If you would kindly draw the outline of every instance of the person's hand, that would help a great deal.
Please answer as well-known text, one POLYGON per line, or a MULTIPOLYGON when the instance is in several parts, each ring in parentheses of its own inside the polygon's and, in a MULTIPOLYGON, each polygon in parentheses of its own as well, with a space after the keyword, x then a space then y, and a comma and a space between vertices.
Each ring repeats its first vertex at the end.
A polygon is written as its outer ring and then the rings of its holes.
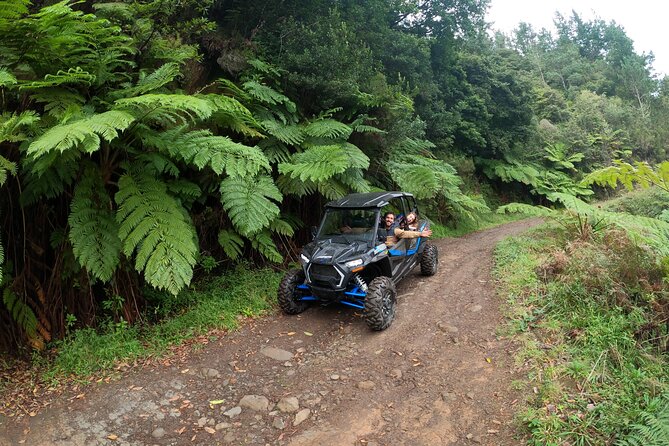
POLYGON ((420 237, 427 237, 431 236, 432 232, 432 230, 431 229, 428 229, 421 231, 420 235, 422 236, 420 237))

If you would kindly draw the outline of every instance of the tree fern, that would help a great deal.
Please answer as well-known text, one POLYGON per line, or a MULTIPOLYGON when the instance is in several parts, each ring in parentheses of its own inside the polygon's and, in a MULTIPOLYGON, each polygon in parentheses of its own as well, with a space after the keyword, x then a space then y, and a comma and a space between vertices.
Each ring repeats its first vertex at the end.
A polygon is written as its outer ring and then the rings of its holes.
POLYGON ((97 151, 100 146, 100 137, 107 141, 111 141, 117 137, 119 131, 123 131, 134 121, 134 117, 126 112, 118 110, 113 110, 97 114, 68 123, 52 127, 29 145, 27 154, 36 157, 42 156, 56 150, 62 152, 78 147, 83 151, 89 153, 97 151))
MULTIPOLYGON (((5 88, 10 87, 17 84, 17 80, 16 77, 5 68, 0 68, 0 88, 5 88)), ((1 7, 0 10, 2 9, 1 7)))
POLYGON ((266 119, 260 122, 263 129, 270 135, 271 135, 281 142, 290 145, 298 146, 305 140, 305 134, 303 128, 297 125, 287 125, 272 118, 273 119, 266 119))
POLYGON ((292 104, 290 107, 294 112, 295 106, 289 98, 270 87, 261 84, 255 81, 248 81, 242 84, 245 91, 249 96, 254 98, 263 103, 272 105, 281 104, 287 105, 292 104))
POLYGON ((67 70, 60 70, 55 74, 46 74, 43 80, 37 80, 30 82, 21 83, 19 89, 23 91, 28 91, 40 89, 57 87, 65 85, 80 86, 88 86, 92 85, 96 77, 92 74, 84 70, 80 67, 70 68, 67 70))
POLYGON ((20 142, 28 139, 28 137, 25 130, 33 127, 40 119, 34 111, 27 111, 19 114, 14 114, 4 113, 0 115, 0 142, 20 142))
POLYGON ((118 264, 121 247, 118 225, 111 210, 109 197, 101 180, 100 172, 92 167, 88 167, 75 187, 68 220, 70 228, 69 237, 75 257, 86 270, 95 277, 106 283, 111 278, 118 264))
POLYGON ((35 203, 44 198, 53 198, 64 192, 66 187, 70 186, 74 181, 78 174, 79 170, 79 161, 81 157, 81 153, 77 151, 67 151, 61 154, 54 152, 49 153, 36 159, 26 158, 23 159, 22 171, 24 176, 24 185, 20 200, 23 205, 30 205, 35 203))
POLYGON ((241 234, 248 237, 269 226, 270 222, 279 214, 279 209, 275 202, 281 202, 282 196, 273 181, 268 176, 261 176, 256 178, 248 177, 233 177, 223 180, 220 186, 221 200, 224 207, 237 231, 241 234))
POLYGON ((175 80, 180 74, 180 68, 178 64, 173 62, 163 64, 163 65, 148 75, 141 77, 135 86, 127 89, 117 90, 110 95, 111 98, 117 99, 123 97, 128 98, 152 92, 175 80))
POLYGON ((127 173, 119 179, 119 189, 115 197, 118 207, 116 218, 119 224, 119 236, 122 242, 123 252, 127 257, 136 252, 135 268, 143 273, 148 283, 159 289, 165 289, 175 295, 185 286, 190 283, 198 251, 195 232, 191 221, 185 210, 173 197, 168 194, 166 185, 151 176, 127 173))
POLYGON ((629 190, 633 189, 635 183, 645 188, 651 185, 655 185, 669 192, 669 161, 665 161, 661 163, 654 168, 647 163, 643 162, 636 162, 632 164, 617 160, 619 161, 614 161, 614 165, 601 169, 595 171, 586 176, 581 184, 586 185, 597 184, 614 188, 619 182, 629 190))

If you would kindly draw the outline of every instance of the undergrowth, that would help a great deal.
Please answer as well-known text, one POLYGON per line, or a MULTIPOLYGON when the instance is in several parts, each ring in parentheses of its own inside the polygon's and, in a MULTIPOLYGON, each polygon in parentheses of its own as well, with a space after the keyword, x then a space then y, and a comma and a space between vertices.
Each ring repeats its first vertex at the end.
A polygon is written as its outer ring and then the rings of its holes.
POLYGON ((99 331, 89 328, 76 330, 63 340, 55 343, 51 352, 53 358, 46 363, 46 357, 37 357, 33 360, 42 363, 46 370, 44 377, 52 382, 64 377, 74 377, 84 380, 95 372, 112 368, 119 361, 131 361, 138 358, 162 355, 169 346, 175 345, 213 329, 232 329, 236 327, 240 316, 251 317, 261 315, 272 307, 280 275, 272 270, 250 270, 246 265, 240 265, 234 270, 201 282, 191 289, 182 292, 178 297, 156 292, 148 296, 150 304, 146 318, 156 322, 142 326, 130 326, 123 322, 109 322, 99 331))
POLYGON ((554 227, 545 226, 538 230, 500 243, 496 250, 496 276, 509 303, 510 329, 524 346, 517 357, 519 366, 527 371, 529 397, 526 409, 518 416, 528 430, 530 445, 669 445, 669 429, 666 422, 669 418, 669 367, 667 319, 669 315, 669 289, 664 280, 666 273, 661 263, 649 249, 635 245, 623 231, 607 229, 583 238, 575 238, 554 227))

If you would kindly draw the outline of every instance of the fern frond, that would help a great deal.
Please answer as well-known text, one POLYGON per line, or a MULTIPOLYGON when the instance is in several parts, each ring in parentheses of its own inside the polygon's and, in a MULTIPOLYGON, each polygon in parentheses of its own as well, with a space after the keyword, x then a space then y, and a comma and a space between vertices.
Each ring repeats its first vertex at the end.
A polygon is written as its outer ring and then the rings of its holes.
POLYGON ((315 193, 317 190, 317 185, 312 181, 303 181, 298 178, 294 178, 288 175, 280 175, 277 179, 277 185, 282 194, 289 195, 295 195, 293 196, 301 197, 315 193))
POLYGON ((319 193, 324 197, 329 200, 333 200, 341 198, 348 194, 349 190, 346 185, 339 181, 335 178, 325 181, 317 183, 316 188, 319 193))
POLYGON ((43 80, 38 80, 21 84, 19 90, 23 91, 28 90, 34 90, 57 87, 65 85, 72 85, 77 86, 82 85, 87 87, 91 85, 95 82, 96 76, 87 72, 80 67, 71 68, 66 71, 60 70, 55 74, 46 74, 43 80))
POLYGON ((22 16, 28 13, 28 7, 32 1, 28 0, 5 0, 0 3, 0 23, 7 22, 19 19, 22 16))
POLYGON ((239 233, 248 237, 269 226, 270 222, 279 214, 279 209, 275 202, 281 202, 282 196, 270 177, 265 176, 255 177, 245 176, 247 177, 234 177, 223 180, 220 186, 221 201, 233 224, 239 233))
MULTIPOLYGON (((8 173, 12 175, 16 175, 17 168, 16 163, 12 162, 8 160, 2 156, 0 156, 0 186, 4 185, 8 177, 8 173)), ((0 275, 1 278, 1 272, 0 275)))
POLYGON ((213 94, 200 96, 206 98, 216 109, 211 119, 221 126, 227 128, 244 135, 256 138, 261 138, 265 136, 260 132, 261 125, 250 111, 236 99, 228 96, 213 94))
POLYGON ((26 152, 36 158, 55 150, 62 152, 78 147, 85 152, 91 153, 99 149, 101 137, 107 141, 111 141, 117 137, 119 131, 123 131, 134 121, 134 117, 128 113, 118 110, 113 110, 80 119, 70 123, 53 126, 42 135, 31 143, 26 152))
POLYGON ((364 176, 365 173, 362 169, 355 168, 351 169, 348 169, 341 174, 335 177, 350 189, 350 190, 361 193, 370 192, 371 188, 368 182, 364 176))
POLYGON ((267 259, 272 262, 279 263, 283 261, 283 257, 278 251, 269 231, 265 230, 252 236, 251 241, 252 247, 267 259))
POLYGON ((224 172, 229 176, 256 176, 261 170, 270 171, 270 163, 258 147, 250 147, 234 142, 228 137, 212 135, 209 130, 199 130, 186 132, 184 127, 179 127, 165 132, 143 131, 139 134, 145 145, 156 147, 157 149, 200 169, 209 166, 215 173, 220 175, 224 172))
POLYGON ((208 100, 189 95, 175 94, 145 94, 145 95, 122 99, 115 101, 115 109, 126 110, 132 113, 138 120, 154 122, 167 126, 207 119, 214 113, 216 109, 208 100))
POLYGON ((12 114, 4 113, 0 116, 0 142, 8 141, 11 142, 20 142, 29 138, 24 132, 25 129, 33 127, 40 119, 38 115, 33 111, 27 111, 17 115, 13 113, 12 114))
POLYGON ((255 81, 246 81, 242 86, 247 93, 253 98, 263 103, 272 105, 283 104, 292 104, 289 98, 270 87, 261 84, 255 81))
POLYGON ((179 177, 180 171, 176 164, 172 160, 160 153, 152 152, 147 153, 141 153, 136 157, 137 162, 143 165, 145 169, 155 173, 157 176, 161 174, 167 174, 173 177, 179 177))
POLYGON ((260 148, 271 164, 286 163, 290 161, 291 153, 290 149, 285 144, 273 137, 270 137, 259 141, 258 146, 260 148))
POLYGON ((322 182, 330 178, 336 174, 344 172, 349 166, 351 159, 348 153, 343 149, 341 145, 330 145, 328 146, 317 146, 304 152, 293 155, 291 163, 283 163, 278 165, 279 172, 283 174, 288 175, 295 179, 306 181, 322 182))
POLYGON ((539 167, 530 163, 521 164, 516 162, 510 163, 506 161, 498 160, 487 160, 479 159, 478 161, 483 167, 483 171, 485 175, 492 179, 499 179, 504 182, 519 182, 523 184, 535 186, 541 183, 539 167))
POLYGON ((85 269, 95 277, 104 282, 109 281, 119 263, 121 246, 121 242, 118 235, 119 231, 118 225, 111 210, 110 199, 101 180, 100 172, 96 168, 89 167, 84 172, 75 188, 68 219, 70 228, 69 239, 72 245, 74 256, 85 269))
POLYGON ((299 126, 295 125, 287 125, 272 118, 261 121, 262 128, 268 133, 283 143, 295 146, 299 146, 304 141, 305 137, 303 129, 299 126))
POLYGON ((222 88, 222 90, 229 92, 233 96, 239 100, 246 102, 250 102, 252 99, 251 95, 239 87, 233 82, 227 79, 221 78, 217 82, 222 88))
POLYGON ((41 89, 30 94, 30 99, 38 103, 42 103, 45 113, 55 118, 60 121, 66 116, 80 114, 87 99, 80 94, 67 88, 55 88, 41 89))
POLYGON ((269 230, 274 233, 288 237, 292 237, 294 234, 294 229, 293 225, 288 221, 280 218, 276 218, 270 223, 269 230))
POLYGON ((136 252, 135 268, 143 273, 148 283, 159 289, 165 289, 175 295, 192 280, 193 268, 196 262, 198 249, 194 227, 186 211, 173 197, 168 194, 166 184, 148 175, 127 173, 119 179, 119 189, 115 197, 118 207, 116 218, 119 225, 119 236, 122 241, 123 253, 128 256, 136 252))
POLYGON ((202 190, 197 184, 183 179, 179 179, 168 182, 168 189, 171 195, 178 197, 185 207, 189 208, 196 200, 202 196, 202 190))
POLYGON ((20 199, 21 203, 25 206, 33 204, 43 198, 51 199, 57 196, 64 192, 65 188, 71 186, 79 171, 79 161, 81 157, 81 153, 77 151, 67 151, 61 154, 57 152, 51 152, 36 159, 26 158, 23 159, 22 171, 25 176, 24 186, 20 199))
POLYGON ((661 446, 669 444, 669 400, 666 398, 654 398, 649 404, 650 408, 648 408, 639 415, 639 422, 631 425, 630 431, 624 439, 616 442, 615 446, 661 446))
POLYGON ((319 138, 341 139, 346 140, 352 133, 353 129, 347 125, 333 119, 323 119, 321 120, 313 121, 304 128, 304 132, 309 136, 319 138))
POLYGON ((230 259, 235 260, 241 255, 243 251, 244 243, 243 239, 235 232, 227 229, 224 229, 219 232, 218 239, 219 243, 222 247, 225 253, 230 259))
POLYGON ((16 77, 5 68, 0 68, 0 87, 11 87, 17 84, 17 80, 16 77))
POLYGON ((180 69, 179 64, 172 62, 164 64, 151 73, 141 78, 134 87, 116 90, 109 96, 111 99, 128 98, 146 94, 157 90, 176 79, 180 74, 180 69))
POLYGON ((37 333, 38 320, 33 310, 13 293, 9 287, 6 287, 3 292, 3 301, 5 306, 9 311, 13 319, 26 333, 30 337, 35 337, 37 333))

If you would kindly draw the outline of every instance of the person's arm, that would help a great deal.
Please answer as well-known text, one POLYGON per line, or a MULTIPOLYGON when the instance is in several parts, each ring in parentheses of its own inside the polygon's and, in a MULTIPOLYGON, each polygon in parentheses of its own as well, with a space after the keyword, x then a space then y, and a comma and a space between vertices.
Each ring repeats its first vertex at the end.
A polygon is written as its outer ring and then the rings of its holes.
POLYGON ((394 231, 395 236, 399 238, 410 238, 427 237, 431 236, 432 232, 430 229, 428 229, 421 231, 414 231, 404 230, 397 227, 394 231))

